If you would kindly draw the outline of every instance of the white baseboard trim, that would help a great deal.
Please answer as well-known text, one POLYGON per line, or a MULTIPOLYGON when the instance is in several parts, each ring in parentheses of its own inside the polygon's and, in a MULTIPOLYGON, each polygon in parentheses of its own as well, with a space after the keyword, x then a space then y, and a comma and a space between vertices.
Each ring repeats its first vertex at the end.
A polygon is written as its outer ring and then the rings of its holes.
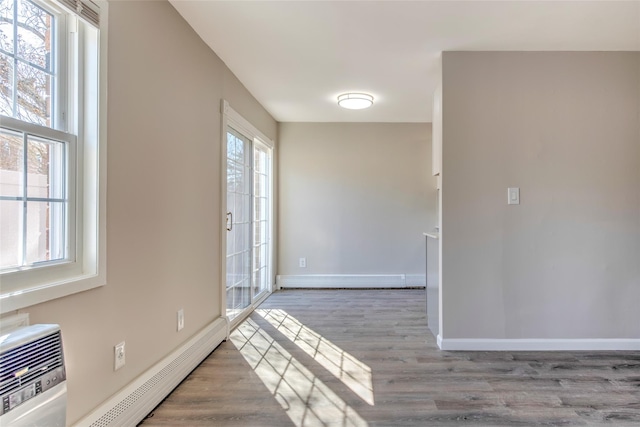
POLYGON ((400 274, 378 275, 356 274, 343 275, 321 274, 311 274, 307 275, 278 275, 276 279, 276 283, 279 289, 288 288, 393 288, 424 287, 426 282, 425 275, 415 274, 400 274))
POLYGON ((116 427, 136 426, 194 369, 227 337, 228 326, 225 318, 218 318, 161 361, 149 369, 75 425, 77 427, 116 427))
POLYGON ((451 339, 443 338, 438 334, 437 341, 438 346, 441 350, 462 351, 640 351, 640 339, 451 339))
POLYGON ((422 274, 406 274, 405 277, 405 282, 406 286, 411 287, 425 287, 426 285, 426 275, 422 274))

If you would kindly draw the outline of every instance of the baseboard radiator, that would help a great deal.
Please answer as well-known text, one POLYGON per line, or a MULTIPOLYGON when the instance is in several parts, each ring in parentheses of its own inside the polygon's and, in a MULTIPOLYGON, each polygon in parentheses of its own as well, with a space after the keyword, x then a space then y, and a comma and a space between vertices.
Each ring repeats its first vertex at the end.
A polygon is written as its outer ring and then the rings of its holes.
POLYGON ((424 274, 356 274, 342 275, 320 274, 310 274, 308 275, 278 275, 276 281, 278 288, 314 288, 318 289, 325 288, 351 288, 355 289, 372 288, 400 288, 425 287, 426 280, 424 274))
POLYGON ((180 347, 113 396, 86 417, 75 424, 75 427, 119 427, 136 426, 194 369, 228 336, 228 326, 225 319, 221 318, 211 323, 180 347))

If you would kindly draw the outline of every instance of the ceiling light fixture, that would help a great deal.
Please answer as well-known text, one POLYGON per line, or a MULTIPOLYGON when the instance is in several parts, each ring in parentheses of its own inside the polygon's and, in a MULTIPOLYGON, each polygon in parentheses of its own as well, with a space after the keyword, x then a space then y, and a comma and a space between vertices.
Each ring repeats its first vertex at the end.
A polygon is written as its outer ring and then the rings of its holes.
POLYGON ((338 96, 338 103, 341 107, 349 109, 364 109, 372 106, 373 102, 373 96, 363 93, 346 93, 338 96))

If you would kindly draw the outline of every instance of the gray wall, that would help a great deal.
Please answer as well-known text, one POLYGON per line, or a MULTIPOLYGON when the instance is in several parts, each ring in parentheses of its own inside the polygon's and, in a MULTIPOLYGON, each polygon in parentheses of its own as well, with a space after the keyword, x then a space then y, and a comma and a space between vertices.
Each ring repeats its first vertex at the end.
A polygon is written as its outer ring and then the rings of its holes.
POLYGON ((278 274, 285 275, 309 274, 424 274, 425 242, 421 232, 431 230, 436 224, 436 211, 435 178, 431 176, 431 129, 429 124, 385 123, 281 123, 279 127, 279 190, 280 194, 279 209, 280 221, 278 274), (307 257, 308 268, 298 267, 299 257, 307 257))
POLYGON ((110 2, 108 69, 108 204, 107 213, 108 265, 106 286, 21 310, 30 313, 31 323, 59 323, 62 328, 67 361, 69 395, 68 422, 73 423, 167 355, 203 327, 220 315, 220 122, 220 98, 225 97, 232 106, 269 137, 275 139, 278 125, 167 2, 128 2, 110 2), (124 339, 126 343, 126 367, 113 372, 113 346, 124 339), (182 307, 185 312, 185 329, 176 333, 176 311, 182 307))
POLYGON ((448 52, 443 54, 444 130, 442 185, 442 277, 445 338, 640 338, 640 53, 518 53, 448 52), (521 205, 507 206, 507 186, 521 188, 521 205))

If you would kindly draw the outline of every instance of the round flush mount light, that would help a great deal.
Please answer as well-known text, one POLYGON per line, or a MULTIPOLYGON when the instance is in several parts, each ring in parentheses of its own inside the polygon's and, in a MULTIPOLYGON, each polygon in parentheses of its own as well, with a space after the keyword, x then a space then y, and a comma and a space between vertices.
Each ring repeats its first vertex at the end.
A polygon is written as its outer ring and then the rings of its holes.
POLYGON ((346 93, 338 96, 338 103, 341 107, 349 109, 364 109, 372 106, 373 102, 373 96, 363 93, 346 93))

